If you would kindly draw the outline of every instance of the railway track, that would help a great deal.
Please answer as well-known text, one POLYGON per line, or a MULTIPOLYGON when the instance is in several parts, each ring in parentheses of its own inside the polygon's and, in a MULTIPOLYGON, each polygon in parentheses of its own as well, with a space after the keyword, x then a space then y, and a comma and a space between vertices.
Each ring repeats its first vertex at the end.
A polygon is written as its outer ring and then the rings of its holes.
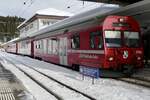
POLYGON ((150 81, 148 80, 143 79, 136 77, 131 77, 127 78, 115 78, 115 80, 123 81, 124 82, 136 85, 148 88, 150 88, 150 81))
MULTIPOLYGON (((89 96, 89 95, 82 92, 76 89, 74 89, 74 88, 67 85, 61 82, 56 79, 52 78, 54 77, 49 76, 44 73, 40 71, 39 71, 31 66, 28 65, 22 62, 12 58, 10 58, 18 62, 26 67, 27 67, 35 71, 49 79, 59 84, 63 87, 65 87, 70 90, 75 92, 75 93, 79 94, 83 96, 89 100, 96 100, 96 98, 89 96)), ((25 71, 16 65, 15 65, 14 61, 13 63, 10 59, 4 57, 7 61, 12 62, 10 63, 14 65, 14 66, 25 74, 34 81, 48 92, 53 95, 59 100, 64 100, 61 96, 47 88, 47 87, 40 82, 38 81, 33 77, 25 71)))

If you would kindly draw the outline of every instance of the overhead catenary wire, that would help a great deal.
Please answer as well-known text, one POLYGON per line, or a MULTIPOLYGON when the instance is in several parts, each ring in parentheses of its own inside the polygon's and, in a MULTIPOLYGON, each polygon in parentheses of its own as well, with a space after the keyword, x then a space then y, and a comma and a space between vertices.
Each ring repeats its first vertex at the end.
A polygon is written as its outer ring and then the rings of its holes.
POLYGON ((61 10, 67 11, 65 10, 69 10, 73 7, 77 6, 79 5, 75 2, 79 2, 80 1, 76 1, 74 2, 70 0, 68 0, 66 6, 65 4, 64 9, 61 10), (70 1, 72 2, 69 2, 70 1), (71 3, 73 4, 70 4, 71 3))
MULTIPOLYGON (((67 12, 74 13, 76 14, 76 12, 80 12, 79 13, 83 11, 84 9, 86 12, 86 8, 92 7, 93 5, 93 9, 95 5, 96 6, 98 7, 100 5, 101 6, 106 4, 104 3, 96 3, 84 1, 85 2, 81 1, 75 1, 75 3, 74 1, 72 5, 67 5, 65 9, 62 10, 71 10, 67 12), (80 6, 76 8, 78 8, 79 9, 75 9, 74 11, 71 11, 73 7, 74 9, 76 6, 80 6), (81 5, 80 5, 76 2, 80 2, 81 5)), ((69 1, 68 0, 68 2, 69 2, 69 1)))
POLYGON ((29 0, 24 1, 20 0, 22 1, 18 0, 21 2, 17 3, 20 5, 16 6, 16 8, 14 8, 19 10, 16 10, 16 13, 18 13, 18 17, 22 11, 24 7, 24 2, 27 2, 29 0))
MULTIPOLYGON (((94 6, 97 6, 97 8, 100 4, 100 6, 103 4, 96 3, 98 4, 89 2, 86 1, 85 3, 85 0, 83 5, 82 1, 76 1, 70 2, 73 0, 66 0, 65 9, 62 10, 67 11, 71 13, 76 14, 76 12, 81 12, 86 11, 86 9, 90 10, 87 8, 94 8, 94 6), (73 4, 69 6, 69 3, 71 3, 73 4)), ((23 9, 19 14, 19 16, 24 16, 24 14, 28 11, 29 11, 30 8, 31 10, 31 6, 32 6, 32 8, 35 3, 35 1, 37 6, 37 3, 40 5, 38 1, 36 0, 27 0, 22 3, 24 4, 24 5, 22 9, 23 9), (23 3, 25 2, 25 4, 23 3)))
MULTIPOLYGON (((85 2, 84 4, 81 8, 77 9, 76 9, 71 13, 76 13, 76 12, 80 13, 81 12, 86 9, 87 7, 90 8, 91 7, 92 9, 92 5, 94 8, 95 4, 96 3, 92 3, 86 6, 85 7, 85 2), (80 11, 80 12, 79 12, 79 11, 80 11)), ((106 4, 98 4, 97 5, 98 8, 99 6, 100 5, 100 7, 106 6, 104 5, 106 4)))
POLYGON ((25 12, 27 11, 27 9, 29 9, 33 5, 36 0, 30 0, 30 2, 29 2, 29 6, 27 2, 29 1, 29 0, 24 1, 23 4, 24 6, 23 7, 27 7, 23 9, 23 11, 21 11, 21 13, 19 14, 19 16, 23 16, 25 12), (28 5, 28 6, 25 6, 25 5, 28 5))

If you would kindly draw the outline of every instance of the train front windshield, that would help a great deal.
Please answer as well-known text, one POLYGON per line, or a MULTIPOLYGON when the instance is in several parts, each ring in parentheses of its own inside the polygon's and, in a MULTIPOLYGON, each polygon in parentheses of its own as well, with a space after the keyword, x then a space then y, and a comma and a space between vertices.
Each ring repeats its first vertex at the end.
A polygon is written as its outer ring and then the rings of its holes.
POLYGON ((105 31, 105 38, 106 46, 109 47, 121 47, 121 32, 119 31, 105 31))
POLYGON ((124 34, 124 42, 125 46, 130 47, 139 47, 140 46, 140 42, 139 33, 137 32, 133 32, 125 31, 124 34))
POLYGON ((139 47, 140 46, 140 42, 139 33, 138 32, 134 32, 124 31, 125 32, 117 31, 105 31, 105 39, 106 47, 122 47, 123 45, 127 47, 139 47), (122 35, 121 34, 123 34, 123 38, 122 35))

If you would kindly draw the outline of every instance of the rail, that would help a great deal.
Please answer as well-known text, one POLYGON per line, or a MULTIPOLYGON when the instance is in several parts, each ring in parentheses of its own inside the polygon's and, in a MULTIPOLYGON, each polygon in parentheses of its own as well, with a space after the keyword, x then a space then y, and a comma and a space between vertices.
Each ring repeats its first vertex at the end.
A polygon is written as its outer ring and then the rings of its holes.
MULTIPOLYGON (((91 100, 96 100, 96 98, 92 97, 87 94, 84 93, 74 88, 59 81, 58 80, 53 78, 54 77, 49 76, 44 73, 40 71, 39 71, 31 66, 28 65, 22 62, 15 59, 12 60, 14 60, 29 68, 35 71, 48 78, 53 81, 54 81, 63 86, 77 93, 82 95, 87 98, 91 100)), ((43 88, 48 92, 53 95, 59 100, 63 100, 63 98, 62 98, 58 95, 52 91, 48 89, 42 84, 36 80, 36 79, 31 76, 26 72, 17 66, 11 61, 7 58, 3 57, 6 59, 10 62, 17 68, 24 73, 29 77, 43 88)))

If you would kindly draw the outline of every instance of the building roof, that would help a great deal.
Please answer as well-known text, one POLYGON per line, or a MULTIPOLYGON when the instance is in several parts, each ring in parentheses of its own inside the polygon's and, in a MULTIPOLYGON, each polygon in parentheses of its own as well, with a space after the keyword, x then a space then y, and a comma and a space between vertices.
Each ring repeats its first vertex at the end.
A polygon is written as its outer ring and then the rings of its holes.
POLYGON ((73 16, 73 14, 68 12, 62 11, 52 8, 48 8, 46 9, 37 11, 36 14, 43 15, 48 15, 61 16, 73 16))
POLYGON ((54 19, 52 18, 57 19, 62 19, 66 18, 70 16, 73 16, 73 14, 68 12, 62 11, 52 8, 47 8, 49 9, 45 9, 37 11, 35 14, 26 20, 17 27, 18 29, 23 27, 27 25, 29 23, 33 21, 38 18, 50 18, 54 19))

